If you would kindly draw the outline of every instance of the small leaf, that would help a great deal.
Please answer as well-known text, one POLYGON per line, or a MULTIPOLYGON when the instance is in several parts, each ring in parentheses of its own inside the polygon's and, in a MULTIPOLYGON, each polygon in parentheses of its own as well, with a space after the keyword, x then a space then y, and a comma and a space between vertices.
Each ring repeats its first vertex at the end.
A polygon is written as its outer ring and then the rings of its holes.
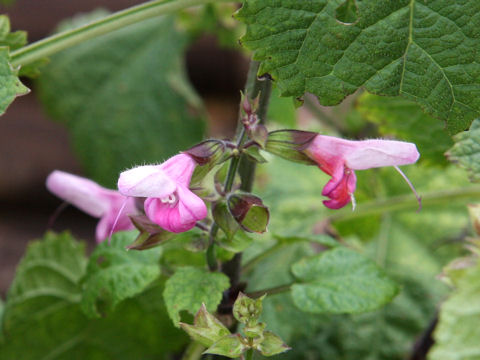
POLYGON ((458 162, 462 167, 468 170, 471 181, 476 182, 480 181, 480 119, 476 119, 471 125, 470 130, 457 134, 454 138, 455 144, 446 154, 449 159, 454 162, 458 162))
POLYGON ((229 211, 237 222, 245 231, 250 232, 262 233, 266 231, 269 220, 269 212, 267 207, 265 206, 260 198, 250 194, 238 193, 240 194, 231 194, 227 199, 227 204, 229 211))
POLYGON ((346 248, 340 247, 327 251, 316 256, 302 260, 292 265, 292 273, 302 282, 292 285, 292 296, 296 306, 303 311, 315 313, 357 313, 369 311, 384 305, 393 299, 398 290, 394 282, 388 278, 374 262, 355 252, 346 248))
POLYGON ((215 311, 222 298, 222 294, 229 286, 229 280, 227 276, 221 273, 213 273, 203 269, 191 267, 182 267, 177 269, 174 275, 167 280, 163 294, 168 313, 174 324, 178 326, 180 319, 180 311, 185 310, 193 315, 204 303, 207 310, 211 312, 215 311))
POLYGON ((226 336, 230 335, 230 331, 216 318, 208 312, 204 304, 203 303, 200 309, 195 316, 194 323, 193 325, 182 323, 180 323, 181 328, 188 333, 193 340, 198 342, 207 347, 212 346, 217 341, 226 336))
POLYGON ((272 332, 266 330, 263 334, 263 339, 259 345, 257 346, 257 350, 261 352, 262 355, 267 357, 276 355, 282 353, 291 349, 290 347, 283 342, 283 340, 272 332))
POLYGON ((224 356, 231 358, 237 358, 241 356, 248 347, 243 343, 242 338, 239 334, 234 334, 222 338, 216 342, 209 348, 203 354, 212 354, 224 356))
POLYGON ((8 48, 4 47, 0 47, 0 115, 2 115, 10 104, 17 96, 27 94, 30 90, 21 83, 18 77, 16 69, 13 68, 9 61, 10 61, 9 53, 8 48))

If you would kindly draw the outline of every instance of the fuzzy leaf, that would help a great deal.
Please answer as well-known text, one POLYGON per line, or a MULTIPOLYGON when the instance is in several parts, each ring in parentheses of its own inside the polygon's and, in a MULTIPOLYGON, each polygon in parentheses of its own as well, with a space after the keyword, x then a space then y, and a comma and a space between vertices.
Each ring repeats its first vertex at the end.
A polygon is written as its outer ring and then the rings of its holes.
POLYGON ((292 266, 292 272, 302 282, 292 285, 292 296, 295 303, 301 310, 314 313, 358 313, 373 310, 391 301, 396 294, 398 290, 394 282, 387 277, 375 263, 354 251, 340 247, 322 253, 316 256, 299 261, 292 266))
POLYGON ((158 162, 201 140, 204 127, 200 114, 198 99, 193 99, 182 65, 182 57, 187 40, 186 36, 176 31, 172 18, 162 17, 136 24, 89 41, 54 56, 39 80, 41 96, 47 108, 54 118, 66 124, 73 135, 73 145, 88 175, 107 187, 113 187, 119 172, 136 164, 158 162))
POLYGON ((174 275, 167 280, 163 295, 168 312, 174 324, 177 326, 180 321, 180 311, 185 310, 194 315, 204 302, 207 311, 211 312, 215 311, 222 298, 222 294, 229 286, 229 281, 227 276, 221 273, 213 273, 203 269, 185 266, 177 269, 174 275))
POLYGON ((472 360, 480 358, 480 328, 478 325, 480 322, 480 265, 478 264, 464 272, 462 277, 456 282, 457 288, 442 306, 440 311, 439 322, 434 334, 435 344, 429 355, 428 359, 433 360, 472 360))
POLYGON ((247 25, 247 33, 242 39, 243 44, 254 51, 254 58, 262 62, 258 74, 271 74, 283 96, 301 97, 306 91, 315 94, 322 105, 336 105, 360 87, 365 87, 369 92, 381 95, 400 95, 418 102, 426 112, 447 122, 447 128, 453 133, 463 130, 480 114, 480 65, 477 58, 480 48, 480 19, 477 15, 480 10, 480 2, 473 0, 454 1, 446 0, 410 0, 388 1, 367 0, 357 1, 357 23, 346 25, 336 19, 338 8, 346 1, 338 0, 331 1, 323 0, 302 1, 292 0, 246 0, 237 17, 247 25))
POLYGON ((110 313, 119 303, 144 291, 160 274, 159 260, 160 254, 159 248, 146 251, 129 251, 125 248, 135 239, 137 231, 114 233, 110 245, 107 240, 97 246, 89 261, 83 289, 81 305, 85 314, 90 317, 97 317, 105 313, 110 313))
POLYGON ((129 299, 121 303, 114 312, 101 319, 90 320, 82 312, 79 304, 82 294, 81 280, 85 273, 87 262, 84 245, 74 241, 70 235, 48 233, 43 240, 30 244, 24 257, 18 266, 16 276, 7 296, 0 338, 0 358, 29 360, 48 359, 53 360, 86 359, 106 360, 110 359, 123 360, 137 358, 166 360, 172 350, 178 350, 186 341, 185 336, 171 325, 161 298, 162 283, 158 282, 152 288, 133 299, 129 299))
POLYGON ((480 120, 476 119, 472 124, 469 131, 463 132, 454 136, 455 144, 448 152, 447 155, 450 160, 458 163, 469 172, 471 180, 475 182, 480 181, 480 120))
POLYGON ((0 115, 2 115, 17 96, 23 95, 28 93, 29 89, 22 84, 19 79, 17 71, 13 68, 9 61, 10 61, 9 51, 7 47, 0 47, 0 115))

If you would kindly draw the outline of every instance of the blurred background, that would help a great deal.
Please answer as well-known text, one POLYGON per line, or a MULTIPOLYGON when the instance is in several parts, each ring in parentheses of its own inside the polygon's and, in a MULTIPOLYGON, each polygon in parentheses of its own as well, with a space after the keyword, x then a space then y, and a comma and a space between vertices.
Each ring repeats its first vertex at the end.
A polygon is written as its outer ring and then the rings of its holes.
MULTIPOLYGON (((71 140, 64 124, 53 121, 39 102, 35 81, 22 79, 31 90, 30 94, 17 98, 2 117, 0 123, 0 293, 3 298, 14 275, 15 268, 24 252, 28 242, 43 235, 61 201, 47 191, 45 187, 45 180, 48 174, 55 169, 82 175, 84 170, 72 150, 71 140)), ((219 137, 232 136, 235 126, 239 97, 239 89, 243 88, 249 60, 238 50, 219 46, 217 39, 211 35, 205 35, 195 39, 187 48, 186 57, 187 74, 192 84, 204 101, 209 120, 207 134, 219 137)), ((142 2, 131 0, 41 0, 20 0, 10 6, 0 6, 0 13, 9 15, 12 30, 24 30, 28 32, 29 43, 41 39, 52 33, 61 20, 100 8, 116 11, 142 2)), ((94 231, 97 221, 72 207, 68 207, 54 220, 53 229, 58 230, 70 229, 77 237, 88 241, 90 245, 94 245, 94 231)))

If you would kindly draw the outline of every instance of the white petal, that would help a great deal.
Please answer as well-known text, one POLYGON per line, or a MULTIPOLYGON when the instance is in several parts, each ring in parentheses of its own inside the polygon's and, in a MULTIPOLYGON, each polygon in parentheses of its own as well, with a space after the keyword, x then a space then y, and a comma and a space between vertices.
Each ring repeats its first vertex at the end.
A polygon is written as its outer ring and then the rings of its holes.
POLYGON ((174 192, 176 188, 175 182, 166 175, 164 171, 157 166, 152 165, 148 165, 131 169, 121 173, 118 182, 118 188, 121 194, 127 196, 163 198, 174 192))

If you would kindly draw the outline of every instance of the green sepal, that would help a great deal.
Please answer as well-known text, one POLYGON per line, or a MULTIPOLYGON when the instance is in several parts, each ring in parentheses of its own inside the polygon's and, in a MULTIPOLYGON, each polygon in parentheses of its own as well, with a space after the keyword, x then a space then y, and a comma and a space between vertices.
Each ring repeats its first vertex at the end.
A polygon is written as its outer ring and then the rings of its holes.
POLYGON ((263 339, 260 343, 255 346, 255 349, 259 351, 262 355, 268 357, 276 355, 282 353, 291 349, 289 346, 284 343, 282 339, 270 331, 263 331, 263 339))
POLYGON ((243 150, 243 153, 251 160, 258 163, 266 163, 267 161, 261 154, 259 148, 255 146, 251 146, 243 150))
POLYGON ((252 325, 256 324, 262 312, 263 308, 262 303, 265 295, 257 299, 253 299, 240 292, 234 304, 233 309, 233 315, 240 323, 252 325))
POLYGON ((195 316, 193 325, 180 322, 180 327, 185 331, 186 331, 191 338, 196 341, 207 347, 209 347, 222 338, 231 334, 230 332, 220 321, 207 311, 205 304, 203 304, 195 316))
POLYGON ((249 347, 244 343, 242 336, 238 334, 234 334, 232 335, 226 336, 220 339, 216 342, 203 353, 206 354, 212 354, 224 356, 231 358, 237 358, 241 356, 249 347))
POLYGON ((161 245, 174 236, 174 234, 163 229, 149 220, 147 216, 143 215, 135 215, 133 216, 129 216, 133 224, 140 232, 139 234, 133 243, 127 246, 127 249, 132 250, 143 250, 150 249, 157 246, 161 245))
POLYGON ((227 199, 227 204, 229 211, 244 231, 251 232, 262 233, 266 231, 269 220, 269 211, 260 198, 251 194, 245 193, 236 193, 228 196, 227 199))
POLYGON ((317 164, 302 151, 305 150, 318 134, 313 132, 297 130, 278 130, 269 133, 265 148, 266 151, 291 161, 311 165, 317 164))

